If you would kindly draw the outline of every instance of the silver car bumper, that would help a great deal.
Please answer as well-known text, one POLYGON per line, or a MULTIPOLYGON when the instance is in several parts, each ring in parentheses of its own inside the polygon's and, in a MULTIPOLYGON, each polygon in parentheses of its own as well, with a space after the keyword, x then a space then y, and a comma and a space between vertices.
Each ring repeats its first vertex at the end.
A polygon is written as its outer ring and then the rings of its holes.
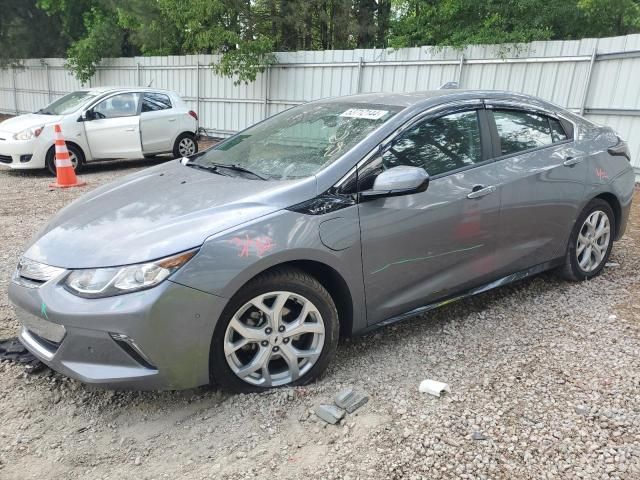
POLYGON ((9 288, 9 297, 15 306, 18 317, 22 324, 20 339, 29 351, 54 370, 80 381, 114 389, 167 390, 190 388, 209 383, 209 351, 216 322, 226 303, 225 299, 168 281, 148 290, 114 297, 99 299, 83 299, 71 294, 55 281, 50 281, 37 288, 30 288, 11 281, 9 288))

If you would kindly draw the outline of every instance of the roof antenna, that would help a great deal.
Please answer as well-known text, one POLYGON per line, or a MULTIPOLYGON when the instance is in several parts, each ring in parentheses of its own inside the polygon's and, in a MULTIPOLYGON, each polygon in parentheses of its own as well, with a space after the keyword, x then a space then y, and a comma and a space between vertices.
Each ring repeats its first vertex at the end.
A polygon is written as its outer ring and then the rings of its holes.
POLYGON ((147 88, 150 88, 152 86, 153 80, 152 78, 151 80, 147 86, 147 88))
POLYGON ((439 87, 439 89, 458 89, 459 87, 459 86, 458 82, 454 81, 449 81, 451 82, 447 82, 439 87))

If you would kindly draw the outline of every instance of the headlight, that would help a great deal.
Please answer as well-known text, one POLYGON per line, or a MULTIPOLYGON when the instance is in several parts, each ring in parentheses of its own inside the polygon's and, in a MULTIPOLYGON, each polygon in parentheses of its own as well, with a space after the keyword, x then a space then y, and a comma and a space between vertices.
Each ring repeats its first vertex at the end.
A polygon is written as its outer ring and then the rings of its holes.
POLYGON ((40 127, 34 128, 29 128, 15 134, 14 137, 15 140, 29 140, 33 138, 37 138, 42 132, 44 128, 44 126, 40 127))
POLYGON ((196 249, 169 257, 151 262, 127 266, 78 270, 74 270, 65 278, 65 288, 77 296, 88 298, 99 298, 113 296, 147 289, 157 285, 182 266, 197 253, 196 249))

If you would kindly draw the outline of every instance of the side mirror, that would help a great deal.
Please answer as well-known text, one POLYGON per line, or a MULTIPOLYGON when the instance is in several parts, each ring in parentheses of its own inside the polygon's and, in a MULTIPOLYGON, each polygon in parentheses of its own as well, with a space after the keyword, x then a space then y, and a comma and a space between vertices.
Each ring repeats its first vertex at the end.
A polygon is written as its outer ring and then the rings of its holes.
POLYGON ((94 115, 92 110, 85 110, 87 111, 83 111, 78 121, 90 121, 94 119, 94 115))
POLYGON ((375 179, 373 189, 359 193, 361 200, 369 200, 377 198, 411 194, 421 192, 427 189, 429 182, 429 175, 423 168, 410 166, 398 166, 389 169, 383 172, 375 179))

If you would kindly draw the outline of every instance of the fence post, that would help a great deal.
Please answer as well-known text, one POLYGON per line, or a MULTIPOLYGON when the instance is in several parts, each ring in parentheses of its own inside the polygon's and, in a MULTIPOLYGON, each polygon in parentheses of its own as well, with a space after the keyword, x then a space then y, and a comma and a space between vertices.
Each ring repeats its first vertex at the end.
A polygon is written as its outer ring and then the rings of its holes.
POLYGON ((588 69, 587 75, 585 81, 583 95, 581 100, 580 111, 580 115, 584 115, 586 107, 586 103, 588 98, 588 93, 591 79, 594 65, 597 55, 597 45, 593 50, 588 69))
POLYGON ((141 83, 141 66, 139 62, 137 62, 136 65, 137 83, 138 88, 139 87, 142 86, 141 83))
POLYGON ((270 65, 266 65, 265 76, 265 85, 264 100, 264 104, 263 119, 266 119, 268 116, 268 107, 270 87, 270 65))
POLYGON ((458 76, 457 80, 458 88, 461 88, 461 84, 463 67, 465 58, 464 59, 464 54, 461 54, 458 71, 458 76))
POLYGON ((45 69, 46 75, 47 92, 48 96, 48 101, 50 104, 52 100, 52 96, 50 79, 49 64, 46 62, 44 62, 45 69))
POLYGON ((196 76, 197 74, 196 83, 196 111, 199 116, 201 115, 200 108, 200 67, 199 56, 196 63, 196 76))
POLYGON ((359 59, 357 74, 357 93, 361 93, 362 83, 362 72, 364 65, 363 58, 362 55, 359 59))
POLYGON ((19 116, 18 104, 17 91, 16 80, 15 65, 12 65, 11 70, 12 68, 12 84, 13 88, 14 104, 14 108, 17 116, 18 114, 19 116))

